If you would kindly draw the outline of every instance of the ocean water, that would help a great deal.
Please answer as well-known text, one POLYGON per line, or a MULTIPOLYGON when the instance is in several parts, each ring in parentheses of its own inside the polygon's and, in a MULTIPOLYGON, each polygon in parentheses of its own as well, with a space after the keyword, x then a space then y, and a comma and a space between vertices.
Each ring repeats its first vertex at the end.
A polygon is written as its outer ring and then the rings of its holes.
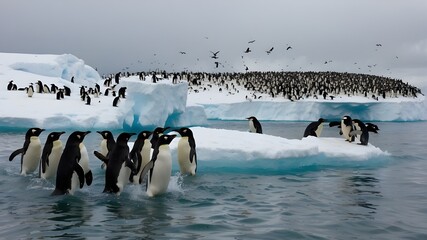
MULTIPOLYGON (((391 154, 381 161, 356 161, 352 164, 340 165, 336 159, 329 161, 323 159, 321 163, 312 160, 302 166, 282 164, 281 161, 305 161, 301 159, 281 160, 266 170, 257 168, 260 163, 234 164, 232 168, 216 168, 214 163, 204 165, 203 156, 199 156, 198 176, 192 177, 179 176, 176 162, 174 164, 171 182, 167 194, 149 199, 144 192, 145 186, 128 185, 120 196, 103 194, 104 174, 99 161, 91 153, 99 148, 100 135, 93 132, 86 137, 84 142, 91 156, 90 165, 94 174, 93 184, 76 192, 74 196, 49 196, 54 188, 54 182, 38 179, 36 174, 25 176, 19 175, 20 166, 19 159, 9 162, 8 158, 12 151, 23 146, 25 130, 4 130, 0 134, 0 239, 35 239, 58 238, 89 239, 120 239, 124 238, 139 239, 427 239, 427 144, 425 140, 427 122, 379 122, 380 134, 371 134, 370 142, 391 154)), ((301 138, 307 122, 268 122, 262 122, 264 133, 291 138, 301 138)), ((208 126, 247 131, 247 121, 210 121, 208 126)), ((337 136, 337 129, 324 128, 324 136, 337 136)), ((47 133, 41 135, 43 144, 47 133)), ((65 144, 68 134, 61 138, 65 144)))

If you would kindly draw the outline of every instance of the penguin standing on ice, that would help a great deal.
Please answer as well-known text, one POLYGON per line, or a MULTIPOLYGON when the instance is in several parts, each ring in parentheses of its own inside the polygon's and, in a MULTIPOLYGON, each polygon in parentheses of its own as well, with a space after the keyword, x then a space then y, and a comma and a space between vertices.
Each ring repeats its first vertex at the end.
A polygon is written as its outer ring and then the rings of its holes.
MULTIPOLYGON (((100 147, 100 152, 96 151, 94 152, 95 156, 99 156, 100 153, 103 156, 102 158, 101 156, 100 160, 105 159, 103 157, 108 158, 110 153, 114 147, 115 143, 115 140, 113 134, 109 131, 96 131, 104 138, 101 140, 100 147)), ((101 168, 105 170, 107 165, 106 164, 104 161, 101 166, 101 168)))
POLYGON ((148 173, 148 178, 146 188, 147 195, 151 197, 161 194, 165 193, 167 190, 171 175, 172 167, 172 162, 170 149, 169 145, 172 140, 177 136, 175 135, 163 135, 159 137, 159 138, 153 152, 150 162, 146 164, 141 174, 141 183, 147 173, 148 173))
POLYGON ((51 195, 60 195, 69 194, 73 195, 78 187, 83 188, 85 181, 85 173, 83 168, 79 163, 81 156, 81 152, 80 145, 83 141, 88 132, 76 131, 69 136, 62 154, 59 162, 56 177, 56 185, 54 190, 51 195))
POLYGON ((352 120, 350 116, 343 116, 343 117, 340 122, 338 122, 334 121, 329 123, 329 127, 338 126, 341 128, 340 133, 340 135, 344 135, 343 136, 346 140, 346 141, 350 142, 354 141, 355 136, 350 136, 350 132, 353 131, 353 124, 352 120))
POLYGON ((48 136, 44 145, 40 163, 39 172, 39 177, 45 179, 55 178, 59 162, 63 149, 63 145, 59 137, 66 132, 51 132, 48 136))
POLYGON ((136 141, 135 141, 132 149, 130 153, 130 157, 136 166, 136 173, 131 175, 130 179, 129 179, 131 183, 137 184, 141 184, 140 180, 140 176, 144 167, 150 160, 151 148, 152 146, 149 138, 152 133, 148 131, 142 131, 138 136, 136 141))
POLYGON ((306 128, 304 132, 303 138, 304 137, 312 136, 316 137, 320 137, 321 133, 323 129, 323 122, 327 121, 326 120, 322 118, 319 118, 318 121, 314 122, 311 122, 306 128))
POLYGON ((45 129, 35 128, 30 128, 26 133, 24 142, 23 147, 14 151, 9 157, 9 161, 11 161, 19 154, 21 154, 21 175, 26 175, 26 174, 34 172, 39 164, 42 148, 39 136, 45 129))
POLYGON ((178 143, 178 161, 180 169, 181 174, 190 174, 194 176, 196 174, 197 168, 197 162, 196 145, 192 130, 191 132, 191 129, 185 127, 178 130, 176 130, 181 136, 181 138, 178 143))
POLYGON ((118 195, 123 191, 124 187, 129 181, 131 173, 135 171, 134 165, 129 156, 129 151, 128 142, 131 136, 135 135, 135 133, 121 133, 118 137, 115 145, 113 149, 109 155, 107 167, 105 175, 105 187, 103 192, 110 193, 115 193, 118 195))
POLYGON ((120 100, 120 96, 118 96, 114 98, 113 101, 113 107, 119 107, 117 105, 120 100))
POLYGON ((252 116, 250 117, 248 117, 247 120, 249 120, 249 132, 262 134, 262 128, 260 122, 258 121, 256 117, 252 116))
POLYGON ((28 97, 32 97, 34 93, 34 88, 32 84, 27 88, 27 95, 28 97))
POLYGON ((369 134, 368 129, 364 123, 361 120, 357 119, 353 119, 352 121, 354 128, 349 134, 353 137, 358 137, 360 141, 360 145, 368 145, 369 138, 369 134))

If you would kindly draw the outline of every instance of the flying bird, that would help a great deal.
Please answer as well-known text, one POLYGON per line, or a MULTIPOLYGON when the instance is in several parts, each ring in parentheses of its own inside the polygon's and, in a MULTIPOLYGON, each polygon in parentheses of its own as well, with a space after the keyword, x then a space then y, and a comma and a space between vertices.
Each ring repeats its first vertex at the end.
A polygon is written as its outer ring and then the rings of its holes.
POLYGON ((293 47, 289 46, 285 49, 288 50, 293 49, 291 48, 293 47))
POLYGON ((215 52, 209 51, 214 55, 210 57, 214 59, 217 59, 218 58, 217 55, 220 51, 215 52))
POLYGON ((244 53, 248 53, 251 52, 250 48, 248 47, 245 51, 244 53))
POLYGON ((376 44, 377 47, 381 47, 382 45, 383 44, 378 44, 380 43, 376 44))
POLYGON ((186 54, 186 52, 182 51, 180 51, 180 54, 186 54))
POLYGON ((273 51, 274 47, 270 48, 272 49, 266 51, 267 54, 269 54, 273 51))
POLYGON ((256 40, 252 40, 247 43, 251 44, 249 43, 254 43, 255 41, 256 40))

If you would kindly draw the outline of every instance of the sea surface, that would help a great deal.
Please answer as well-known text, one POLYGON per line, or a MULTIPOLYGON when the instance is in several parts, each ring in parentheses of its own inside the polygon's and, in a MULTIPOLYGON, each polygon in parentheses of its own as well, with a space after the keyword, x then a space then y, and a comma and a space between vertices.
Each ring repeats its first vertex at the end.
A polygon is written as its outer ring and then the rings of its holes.
MULTIPOLYGON (((174 163, 171 181, 167 193, 151 199, 144 194, 145 186, 127 185, 120 197, 102 193, 104 182, 104 173, 92 152, 99 149, 101 136, 94 131, 86 137, 84 142, 90 154, 90 165, 94 174, 93 184, 78 191, 72 196, 49 196, 54 188, 54 182, 38 179, 36 173, 26 176, 19 175, 20 159, 8 162, 9 155, 16 149, 21 148, 24 140, 25 130, 8 129, 0 132, 0 239, 36 239, 61 238, 86 239, 305 239, 427 239, 427 143, 425 139, 427 132, 427 122, 376 122, 380 129, 380 134, 371 134, 370 143, 391 154, 383 161, 356 161, 352 164, 342 165, 327 161, 289 168, 280 161, 301 161, 305 159, 280 159, 274 171, 266 171, 251 166, 251 161, 231 168, 215 168, 214 164, 203 165, 203 156, 199 156, 198 176, 179 176, 176 162, 174 163)), ((264 121, 263 125, 264 133, 294 139, 300 139, 308 122, 286 122, 264 121)), ((247 121, 210 121, 208 127, 231 129, 247 131, 247 121)), ((339 136, 336 129, 325 127, 323 136, 339 136)), ((47 134, 43 132, 40 140, 44 143, 47 134)), ((61 139, 66 142, 68 132, 61 139)))

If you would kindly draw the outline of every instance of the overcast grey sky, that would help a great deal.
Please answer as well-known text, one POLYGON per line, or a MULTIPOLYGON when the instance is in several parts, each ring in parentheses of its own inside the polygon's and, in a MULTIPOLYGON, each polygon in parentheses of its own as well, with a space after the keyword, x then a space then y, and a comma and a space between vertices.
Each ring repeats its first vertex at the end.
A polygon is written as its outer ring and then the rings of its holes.
POLYGON ((427 0, 230 0, 205 1, 201 0, 160 0, 152 1, 130 0, 117 1, 107 0, 75 0, 71 1, 43 0, 34 1, 12 0, 3 0, 0 9, 0 52, 57 54, 70 53, 80 58, 103 74, 125 70, 132 71, 162 69, 177 71, 187 70, 200 71, 245 71, 245 65, 251 70, 320 71, 343 71, 383 75, 410 80, 427 80, 427 0), (220 51, 216 60, 211 58, 212 52, 220 51), (249 46, 253 52, 243 53, 249 46), (265 52, 274 46, 270 55, 265 52), (215 61, 220 62, 219 67, 215 68, 215 61), (289 45, 292 49, 286 50, 289 45))

